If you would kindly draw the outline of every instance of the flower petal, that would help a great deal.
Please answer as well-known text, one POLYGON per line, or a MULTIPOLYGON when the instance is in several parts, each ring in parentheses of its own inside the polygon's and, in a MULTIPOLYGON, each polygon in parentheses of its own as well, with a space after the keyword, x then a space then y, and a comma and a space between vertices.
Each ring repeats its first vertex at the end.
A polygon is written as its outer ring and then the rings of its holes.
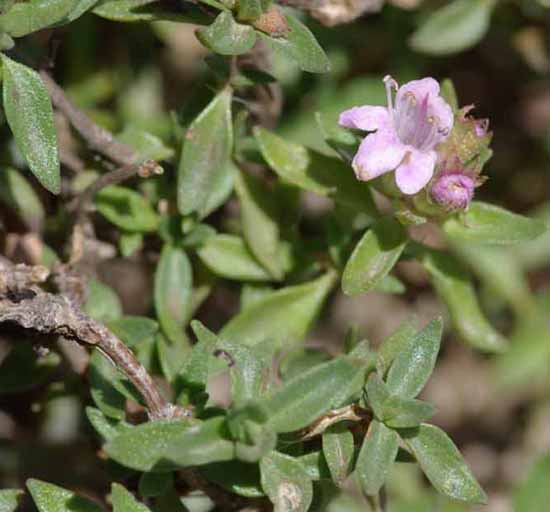
POLYGON ((362 181, 367 181, 387 172, 394 170, 402 161, 408 148, 401 143, 394 132, 387 130, 380 130, 375 133, 368 135, 362 142, 353 160, 352 165, 358 179, 362 181))
POLYGON ((396 103, 398 106, 408 93, 412 93, 417 99, 417 101, 421 101, 424 97, 428 96, 432 99, 439 95, 440 89, 439 83, 434 79, 430 77, 411 81, 400 87, 396 95, 396 103))
MULTIPOLYGON (((442 133, 450 133, 454 122, 454 115, 451 107, 441 96, 437 96, 435 97, 430 97, 429 102, 428 115, 435 117, 438 121, 438 125, 442 133)), ((446 136, 442 139, 445 140, 446 136)))
POLYGON ((375 106, 363 106, 361 107, 354 107, 341 113, 339 117, 339 124, 344 127, 358 129, 368 131, 373 131, 381 128, 385 128, 390 122, 389 112, 385 107, 375 106))
POLYGON ((409 153, 402 164, 397 168, 395 176, 397 187, 405 194, 410 195, 415 194, 428 184, 433 174, 437 156, 436 151, 424 152, 417 151, 413 149, 409 153))

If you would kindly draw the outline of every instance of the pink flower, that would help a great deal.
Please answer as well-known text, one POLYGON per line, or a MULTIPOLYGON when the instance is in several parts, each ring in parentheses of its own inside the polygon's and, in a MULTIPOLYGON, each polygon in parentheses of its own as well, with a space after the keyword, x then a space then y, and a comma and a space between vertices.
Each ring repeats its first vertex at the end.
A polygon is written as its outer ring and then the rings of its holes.
POLYGON ((340 113, 339 124, 345 127, 374 132, 364 138, 353 160, 352 165, 358 179, 362 181, 367 181, 394 170, 396 183, 399 189, 405 194, 415 194, 425 187, 432 177, 437 158, 435 147, 447 138, 453 126, 453 113, 451 108, 439 94, 440 88, 438 82, 432 78, 426 78, 409 82, 401 87, 388 75, 384 80, 386 87, 388 104, 387 108, 379 106, 369 106, 355 107, 340 113), (392 89, 397 89, 394 107, 392 89))
POLYGON ((430 195, 435 202, 449 211, 464 210, 468 207, 473 197, 476 184, 475 178, 466 171, 461 169, 444 171, 435 178, 430 191, 430 195))

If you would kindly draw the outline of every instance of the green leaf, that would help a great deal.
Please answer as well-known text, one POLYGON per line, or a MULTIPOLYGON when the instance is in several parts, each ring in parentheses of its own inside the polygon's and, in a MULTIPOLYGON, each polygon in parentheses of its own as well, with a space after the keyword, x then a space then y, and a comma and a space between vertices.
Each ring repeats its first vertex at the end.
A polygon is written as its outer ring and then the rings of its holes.
POLYGON ((197 252, 202 261, 212 272, 221 277, 242 281, 270 281, 274 279, 267 270, 256 260, 251 252, 240 237, 230 235, 220 234, 209 238, 204 245, 197 252))
POLYGON ((411 45, 415 50, 432 55, 447 55, 462 51, 472 47, 482 39, 489 27, 490 17, 493 9, 496 4, 496 0, 456 0, 434 11, 413 35, 410 41, 411 45))
POLYGON ((397 330, 383 340, 378 349, 376 366, 380 375, 384 376, 395 358, 410 342, 417 332, 417 322, 415 317, 411 316, 401 323, 397 330))
POLYGON ((390 428, 405 428, 416 427, 433 416, 436 412, 435 408, 432 404, 420 400, 403 398, 399 396, 390 396, 383 402, 381 421, 390 428))
POLYGON ((314 481, 325 480, 330 480, 332 476, 329 469, 322 451, 314 451, 299 457, 296 459, 301 463, 310 479, 314 481))
POLYGON ((366 435, 357 459, 355 471, 359 482, 364 493, 368 495, 376 495, 384 484, 388 476, 389 471, 395 460, 399 445, 399 437, 396 432, 387 427, 382 423, 373 419, 370 424, 366 435))
POLYGON ((406 398, 414 398, 423 388, 433 371, 439 350, 443 328, 441 319, 431 321, 422 331, 415 336, 404 350, 400 352, 394 360, 389 370, 386 382, 390 393, 406 398))
POLYGON ((302 189, 333 199, 337 202, 370 215, 377 215, 368 184, 357 181, 351 168, 345 163, 335 158, 331 158, 309 149, 301 145, 289 142, 269 131, 259 127, 255 127, 254 134, 264 158, 271 168, 284 180, 302 189))
POLYGON ((121 233, 118 244, 121 255, 125 258, 129 258, 143 248, 144 237, 142 233, 121 233))
POLYGON ((192 288, 192 267, 184 250, 166 243, 162 249, 161 256, 155 274, 154 298, 156 313, 163 331, 169 339, 183 349, 189 345, 184 331, 190 315, 192 288))
POLYGON ((13 209, 30 230, 36 232, 40 232, 42 228, 45 218, 45 211, 40 199, 23 174, 12 168, 8 168, 0 171, 0 199, 13 209))
POLYGON ((273 451, 260 461, 261 481, 264 490, 274 505, 274 512, 305 512, 309 509, 313 496, 313 490, 312 483, 301 463, 296 459, 287 455, 273 451))
POLYGON ((159 220, 157 215, 150 203, 139 193, 129 188, 118 186, 110 186, 99 191, 95 198, 95 204, 99 212, 113 224, 122 229, 128 232, 150 232, 155 231, 158 227, 159 220))
POLYGON ((28 479, 26 484, 37 507, 40 512, 102 512, 102 508, 95 503, 70 491, 49 483, 40 480, 32 479, 28 479))
POLYGON ((86 416, 96 431, 105 441, 109 441, 123 432, 134 428, 129 424, 123 421, 122 421, 107 417, 101 410, 93 407, 86 407, 86 416))
POLYGON ((354 440, 352 434, 345 425, 338 424, 330 427, 323 433, 322 442, 323 453, 331 474, 333 480, 338 486, 342 486, 350 471, 354 455, 354 440))
POLYGON ((262 0, 240 0, 238 4, 238 19, 242 21, 253 21, 260 17, 264 10, 262 3, 262 0))
POLYGON ((240 203, 241 217, 244 237, 251 251, 256 258, 275 279, 281 279, 283 275, 282 263, 280 256, 280 246, 279 242, 280 232, 278 221, 278 210, 277 199, 272 190, 268 189, 261 180, 247 173, 242 172, 237 175, 236 188, 240 203))
POLYGON ((452 247, 457 254, 480 279, 496 294, 509 303, 518 316, 528 314, 534 305, 527 277, 519 262, 510 248, 506 247, 475 244, 469 243, 453 243, 452 247))
POLYGON ((470 277, 457 260, 450 254, 430 250, 425 253, 422 262, 429 274, 437 293, 447 306, 454 326, 465 341, 471 345, 489 352, 500 352, 506 348, 507 342, 490 324, 482 312, 470 277))
POLYGON ((356 246, 347 263, 342 278, 342 289, 348 296, 366 292, 377 286, 390 271, 398 260, 408 240, 407 233, 398 221, 392 218, 383 218, 375 223, 364 235, 356 246))
POLYGON ((515 491, 513 498, 514 507, 513 508, 514 512, 532 512, 546 509, 550 500, 550 486, 547 485, 550 480, 550 454, 539 456, 528 472, 527 478, 522 481, 515 491))
POLYGON ((455 217, 449 218, 444 224, 444 230, 451 240, 464 243, 473 243, 499 245, 506 245, 520 243, 535 239, 547 230, 545 223, 539 219, 534 219, 513 213, 494 205, 473 201, 467 212, 455 217))
POLYGON ((272 392, 262 403, 270 415, 269 423, 276 432, 289 432, 298 430, 307 426, 328 410, 339 407, 351 396, 362 388, 366 369, 365 365, 360 359, 355 359, 350 356, 342 356, 325 363, 318 365, 286 382, 282 387, 272 392))
POLYGON ((235 457, 240 460, 251 463, 259 461, 263 456, 275 449, 277 442, 277 435, 266 422, 267 414, 264 408, 257 403, 249 402, 248 403, 231 409, 227 416, 227 422, 228 428, 235 443, 235 457))
POLYGON ((208 18, 192 9, 186 9, 185 13, 175 11, 167 8, 163 8, 162 3, 157 0, 100 0, 93 11, 97 15, 110 20, 122 22, 155 21, 162 20, 188 22, 204 23, 208 18))
MULTIPOLYGON (((178 382, 184 389, 185 396, 189 402, 195 403, 198 401, 206 401, 206 390, 208 378, 209 362, 213 356, 214 348, 218 340, 217 336, 204 326, 199 321, 195 320, 191 322, 191 326, 198 340, 193 346, 189 355, 180 369, 178 377, 178 382)), ((178 400, 182 399, 181 394, 178 400)))
POLYGON ((146 472, 141 475, 138 485, 139 494, 144 497, 158 497, 163 495, 173 488, 174 482, 174 476, 172 472, 160 473, 154 473, 146 472))
POLYGON ((122 315, 122 306, 120 300, 115 292, 108 286, 92 278, 88 284, 88 296, 83 308, 85 313, 95 320, 102 322, 107 322, 116 319, 122 315))
POLYGON ((17 489, 2 489, 0 492, 0 512, 15 512, 19 504, 19 500, 24 495, 24 491, 17 489))
POLYGON ((97 350, 94 350, 90 362, 89 372, 90 388, 91 395, 96 405, 107 417, 119 420, 124 419, 125 415, 125 410, 126 396, 121 392, 119 388, 114 386, 114 382, 124 380, 124 375, 116 369, 107 357, 97 350))
POLYGON ((231 461, 215 463, 200 467, 200 473, 204 475, 208 480, 235 494, 249 498, 256 498, 264 496, 260 481, 260 473, 258 464, 251 464, 236 460, 231 461))
POLYGON ((225 340, 219 340, 216 345, 216 351, 220 351, 223 355, 230 358, 231 362, 227 361, 229 368, 231 380, 231 394, 234 405, 241 405, 245 403, 258 398, 265 393, 273 356, 277 346, 269 340, 263 343, 258 344, 253 347, 248 347, 239 343, 235 343, 225 340))
POLYGON ((324 51, 318 43, 311 31, 294 16, 287 14, 285 16, 289 31, 284 37, 279 37, 275 38, 259 32, 258 33, 267 44, 271 48, 277 53, 294 61, 304 71, 312 73, 324 73, 330 71, 330 62, 324 51))
POLYGON ((189 420, 174 420, 166 421, 159 421, 143 423, 126 432, 120 434, 109 441, 104 448, 108 455, 117 462, 127 467, 140 471, 164 472, 176 469, 174 464, 168 460, 167 452, 172 443, 183 435, 192 424, 189 420))
POLYGON ((223 338, 248 345, 254 345, 264 340, 270 339, 274 341, 278 341, 287 346, 300 344, 308 332, 335 282, 335 274, 330 272, 306 284, 283 288, 256 302, 233 318, 225 325, 220 334, 223 338))
POLYGON ((383 421, 384 411, 384 405, 385 403, 391 395, 391 394, 386 385, 378 375, 374 372, 369 375, 367 382, 366 389, 368 401, 368 404, 372 410, 376 419, 383 421))
POLYGON ((132 126, 127 126, 121 133, 116 136, 117 140, 134 148, 138 154, 137 161, 142 162, 149 159, 159 161, 172 159, 175 153, 173 149, 165 145, 163 141, 157 136, 151 133, 132 126))
POLYGON ((214 22, 207 27, 198 29, 195 33, 200 42, 209 49, 221 55, 239 55, 247 52, 253 47, 256 40, 256 34, 254 30, 251 26, 237 23, 230 11, 222 11, 216 18, 214 22))
POLYGON ((9 352, 4 356, 0 363, 0 394, 17 393, 30 390, 46 382, 60 363, 60 357, 54 352, 41 356, 36 353, 30 342, 17 340, 9 352))
POLYGON ((220 205, 219 197, 219 190, 227 190, 227 183, 233 180, 233 170, 230 160, 233 144, 233 134, 231 116, 231 110, 232 92, 230 88, 225 88, 216 96, 191 124, 186 133, 178 173, 178 206, 181 214, 186 215, 195 212, 202 218, 220 205), (217 199, 213 205, 212 198, 217 199))
POLYGON ((57 146, 57 138, 54 123, 52 106, 48 92, 38 73, 31 69, 10 59, 2 53, 3 75, 3 104, 5 115, 18 147, 28 164, 31 171, 45 188, 57 195, 60 190, 60 167, 57 146))
POLYGON ((0 16, 0 31, 6 32, 13 37, 21 37, 26 35, 48 27, 63 25, 72 22, 94 6, 98 0, 33 0, 30 2, 17 2, 4 14, 0 16))
POLYGON ((436 489, 443 494, 452 498, 470 503, 487 503, 487 497, 464 461, 459 451, 445 432, 433 425, 424 424, 417 428, 401 432, 401 436, 415 456, 427 477, 436 489))
POLYGON ((108 328, 129 347, 135 347, 145 340, 154 336, 158 331, 158 323, 148 317, 136 316, 132 316, 128 315, 108 321, 107 324, 108 328))
POLYGON ((173 464, 177 467, 183 467, 198 466, 215 462, 219 462, 231 460, 235 458, 235 444, 229 439, 224 417, 215 417, 192 426, 175 439, 171 440, 167 443, 165 457, 173 464))
POLYGON ((136 500, 134 496, 121 485, 113 482, 111 489, 111 497, 113 508, 113 512, 150 512, 149 508, 136 500))

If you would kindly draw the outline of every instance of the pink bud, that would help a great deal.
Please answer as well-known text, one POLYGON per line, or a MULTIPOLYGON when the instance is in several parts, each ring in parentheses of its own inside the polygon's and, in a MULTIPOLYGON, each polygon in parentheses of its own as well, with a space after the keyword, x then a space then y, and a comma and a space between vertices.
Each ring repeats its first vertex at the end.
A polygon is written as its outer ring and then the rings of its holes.
POLYGON ((450 170, 442 173, 436 177, 430 191, 432 199, 438 204, 450 211, 463 210, 467 208, 473 197, 475 186, 475 179, 460 170, 454 171, 450 170))

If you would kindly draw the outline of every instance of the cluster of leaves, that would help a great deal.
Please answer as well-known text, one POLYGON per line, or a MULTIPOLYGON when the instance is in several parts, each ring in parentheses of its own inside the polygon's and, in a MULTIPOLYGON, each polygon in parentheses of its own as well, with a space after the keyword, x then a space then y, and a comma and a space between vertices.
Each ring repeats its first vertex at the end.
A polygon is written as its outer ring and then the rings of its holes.
MULTIPOLYGON (((251 51, 257 40, 305 72, 328 72, 329 60, 310 31, 295 15, 261 0, 182 2, 146 0, 39 0, 31 2, 2 1, 0 20, 2 49, 11 51, 15 40, 39 30, 69 24, 87 12, 118 22, 169 20, 202 24, 196 38, 218 56, 208 60, 217 81, 216 94, 198 111, 173 116, 171 128, 147 131, 129 125, 117 137, 137 149, 142 159, 155 158, 176 171, 132 187, 118 185, 101 189, 94 201, 101 220, 117 232, 119 254, 129 258, 145 247, 162 246, 154 276, 154 318, 124 315, 119 299, 111 289, 97 281, 91 283, 85 312, 106 324, 135 354, 149 372, 164 379, 175 402, 194 411, 194 418, 130 424, 126 404, 143 401, 128 379, 97 350, 90 359, 89 386, 94 405, 85 412, 112 464, 116 480, 129 482, 138 477, 138 495, 155 510, 205 510, 205 495, 178 496, 177 480, 184 469, 244 500, 267 497, 278 511, 322 510, 353 479, 375 508, 394 462, 418 464, 436 490, 446 496, 469 503, 483 503, 487 498, 450 438, 440 428, 425 422, 435 413, 434 405, 416 398, 433 371, 442 335, 442 321, 434 321, 419 332, 412 321, 406 322, 376 350, 350 329, 344 353, 331 359, 324 351, 304 348, 304 339, 338 285, 350 297, 375 290, 401 294, 406 286, 392 273, 398 261, 415 260, 426 270, 437 295, 448 308, 451 324, 464 342, 485 352, 502 352, 502 374, 525 380, 543 374, 548 348, 533 332, 547 329, 546 300, 531 297, 524 275, 525 266, 548 244, 545 219, 524 217, 483 202, 474 202, 465 214, 450 216, 437 226, 449 249, 440 251, 412 239, 408 229, 411 219, 397 213, 382 217, 373 200, 374 186, 356 181, 348 163, 358 143, 354 136, 337 128, 333 117, 318 114, 316 135, 325 151, 313 150, 260 126, 235 96, 254 87, 274 83, 275 78, 262 69, 233 66, 235 56, 251 51), (216 335, 193 317, 218 283, 239 283, 240 309, 216 335), (525 319, 509 342, 491 323, 482 309, 472 272, 525 319), (307 238, 299 199, 305 192, 329 199, 333 205, 312 237, 307 238), (223 371, 230 375, 230 406, 221 407, 210 397, 208 384, 223 371), (534 361, 517 364, 521 337, 539 344, 534 361), (238 201, 239 216, 216 223, 210 216, 230 200, 238 201)), ((2 53, 3 110, 18 149, 32 173, 46 189, 55 194, 61 191, 61 175, 51 101, 38 72, 2 53)), ((496 1, 488 0, 457 0, 430 15, 410 41, 415 50, 441 55, 467 48, 481 39, 496 1)), ((57 354, 40 355, 21 344, 1 363, 0 392, 18 392, 44 383, 61 362, 57 354)), ((0 195, 32 230, 46 223, 46 213, 38 194, 20 172, 11 168, 2 174, 0 195)), ((98 510, 98 505, 50 483, 29 479, 27 487, 40 512, 98 510)), ((111 500, 115 512, 146 512, 149 508, 118 483, 112 483, 111 500)), ((95 169, 69 180, 68 189, 76 194, 99 174, 95 169)), ((21 491, 0 491, 0 510, 14 511, 21 491)), ((526 484, 526 488, 548 471, 547 459, 526 484)), ((47 247, 42 259, 47 266, 61 258, 47 247)), ((523 501, 530 490, 519 490, 517 501, 523 501)))

